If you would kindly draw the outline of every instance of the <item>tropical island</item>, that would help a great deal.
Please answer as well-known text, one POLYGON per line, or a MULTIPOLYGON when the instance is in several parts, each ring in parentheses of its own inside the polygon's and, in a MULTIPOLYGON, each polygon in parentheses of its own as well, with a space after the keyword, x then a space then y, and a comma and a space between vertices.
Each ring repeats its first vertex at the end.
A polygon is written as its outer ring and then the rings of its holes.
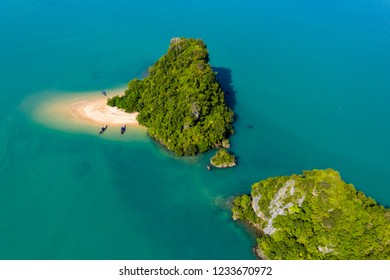
POLYGON ((319 260, 334 259, 390 259, 390 210, 379 205, 373 200, 355 189, 353 185, 345 183, 337 172, 331 169, 319 170, 305 171, 300 175, 283 176, 266 179, 252 185, 251 194, 238 197, 234 200, 233 219, 239 219, 253 226, 258 233, 256 253, 261 259, 315 259, 319 260))
POLYGON ((236 166, 236 163, 235 156, 229 153, 226 149, 222 148, 216 152, 216 154, 210 159, 210 163, 214 166, 218 168, 225 168, 232 167, 236 166))
POLYGON ((137 119, 140 125, 147 127, 149 135, 178 156, 191 156, 202 153, 219 146, 232 134, 233 111, 225 103, 224 94, 209 63, 209 56, 206 46, 202 40, 187 38, 172 38, 168 52, 149 68, 149 75, 142 80, 136 79, 130 81, 124 95, 110 98, 107 104, 124 110, 129 113, 138 112, 137 119))

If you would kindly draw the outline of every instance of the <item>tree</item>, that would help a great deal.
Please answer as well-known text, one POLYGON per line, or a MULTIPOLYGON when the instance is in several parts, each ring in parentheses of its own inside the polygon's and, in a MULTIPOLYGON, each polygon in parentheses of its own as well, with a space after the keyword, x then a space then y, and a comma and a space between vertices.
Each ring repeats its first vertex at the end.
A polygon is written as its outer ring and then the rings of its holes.
POLYGON ((108 105, 124 109, 128 112, 138 112, 138 122, 148 128, 148 134, 177 155, 191 156, 201 152, 205 152, 213 148, 233 133, 232 125, 234 113, 225 103, 224 94, 209 63, 209 56, 206 46, 203 41, 198 39, 174 38, 171 42, 168 52, 149 68, 149 76, 142 80, 134 79, 129 84, 124 96, 115 96, 108 101, 108 105))

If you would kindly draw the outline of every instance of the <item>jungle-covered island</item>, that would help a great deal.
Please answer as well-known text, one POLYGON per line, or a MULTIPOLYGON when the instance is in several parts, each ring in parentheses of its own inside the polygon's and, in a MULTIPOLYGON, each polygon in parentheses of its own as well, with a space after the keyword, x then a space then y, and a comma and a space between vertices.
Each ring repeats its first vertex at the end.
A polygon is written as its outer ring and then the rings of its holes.
POLYGON ((205 152, 221 145, 223 140, 228 138, 233 132, 232 124, 233 120, 233 112, 225 103, 224 94, 209 63, 209 55, 205 44, 201 39, 181 38, 172 38, 168 52, 149 68, 149 75, 142 80, 134 79, 128 83, 128 88, 123 96, 116 96, 108 100, 108 105, 117 107, 130 113, 139 112, 137 119, 140 124, 148 128, 148 134, 178 156, 191 156, 205 152))
POLYGON ((261 259, 315 259, 319 260, 334 259, 341 259, 345 260, 354 259, 390 259, 390 209, 378 205, 375 201, 342 180, 338 172, 331 169, 321 170, 304 171, 301 175, 295 175, 270 178, 253 184, 251 194, 238 197, 234 200, 233 219, 239 219, 249 223, 257 229, 258 233, 256 252, 261 259))
POLYGON ((225 148, 220 148, 216 153, 210 160, 210 163, 214 166, 218 168, 225 168, 232 167, 236 166, 236 163, 235 156, 229 153, 225 148))

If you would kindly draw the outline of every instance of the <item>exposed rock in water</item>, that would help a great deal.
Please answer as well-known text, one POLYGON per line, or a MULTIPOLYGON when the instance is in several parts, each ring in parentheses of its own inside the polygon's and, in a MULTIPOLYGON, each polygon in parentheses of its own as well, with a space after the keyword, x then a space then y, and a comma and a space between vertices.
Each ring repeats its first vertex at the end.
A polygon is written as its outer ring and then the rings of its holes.
POLYGON ((222 142, 222 147, 226 149, 229 149, 231 145, 230 146, 230 141, 227 139, 223 139, 222 142))
POLYGON ((210 159, 210 163, 214 166, 218 168, 227 168, 236 166, 236 163, 235 156, 231 154, 226 150, 222 148, 217 151, 217 153, 210 159))

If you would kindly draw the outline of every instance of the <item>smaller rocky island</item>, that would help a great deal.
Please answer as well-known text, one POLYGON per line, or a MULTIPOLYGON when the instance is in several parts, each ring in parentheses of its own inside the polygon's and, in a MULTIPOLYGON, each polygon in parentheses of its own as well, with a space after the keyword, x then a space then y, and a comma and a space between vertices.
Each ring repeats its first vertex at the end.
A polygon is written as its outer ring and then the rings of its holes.
POLYGON ((229 153, 226 149, 222 148, 216 152, 216 154, 210 159, 210 163, 214 166, 218 168, 225 168, 232 167, 236 166, 236 161, 235 156, 229 153))
POLYGON ((390 210, 379 205, 371 198, 367 197, 361 192, 356 190, 353 185, 344 182, 337 171, 331 169, 321 170, 304 171, 302 175, 281 176, 266 179, 252 185, 252 194, 238 197, 234 200, 233 219, 240 219, 252 225, 258 232, 256 254, 263 259, 302 259, 307 260, 314 259, 318 260, 337 259, 345 260, 368 259, 390 260, 390 210))

